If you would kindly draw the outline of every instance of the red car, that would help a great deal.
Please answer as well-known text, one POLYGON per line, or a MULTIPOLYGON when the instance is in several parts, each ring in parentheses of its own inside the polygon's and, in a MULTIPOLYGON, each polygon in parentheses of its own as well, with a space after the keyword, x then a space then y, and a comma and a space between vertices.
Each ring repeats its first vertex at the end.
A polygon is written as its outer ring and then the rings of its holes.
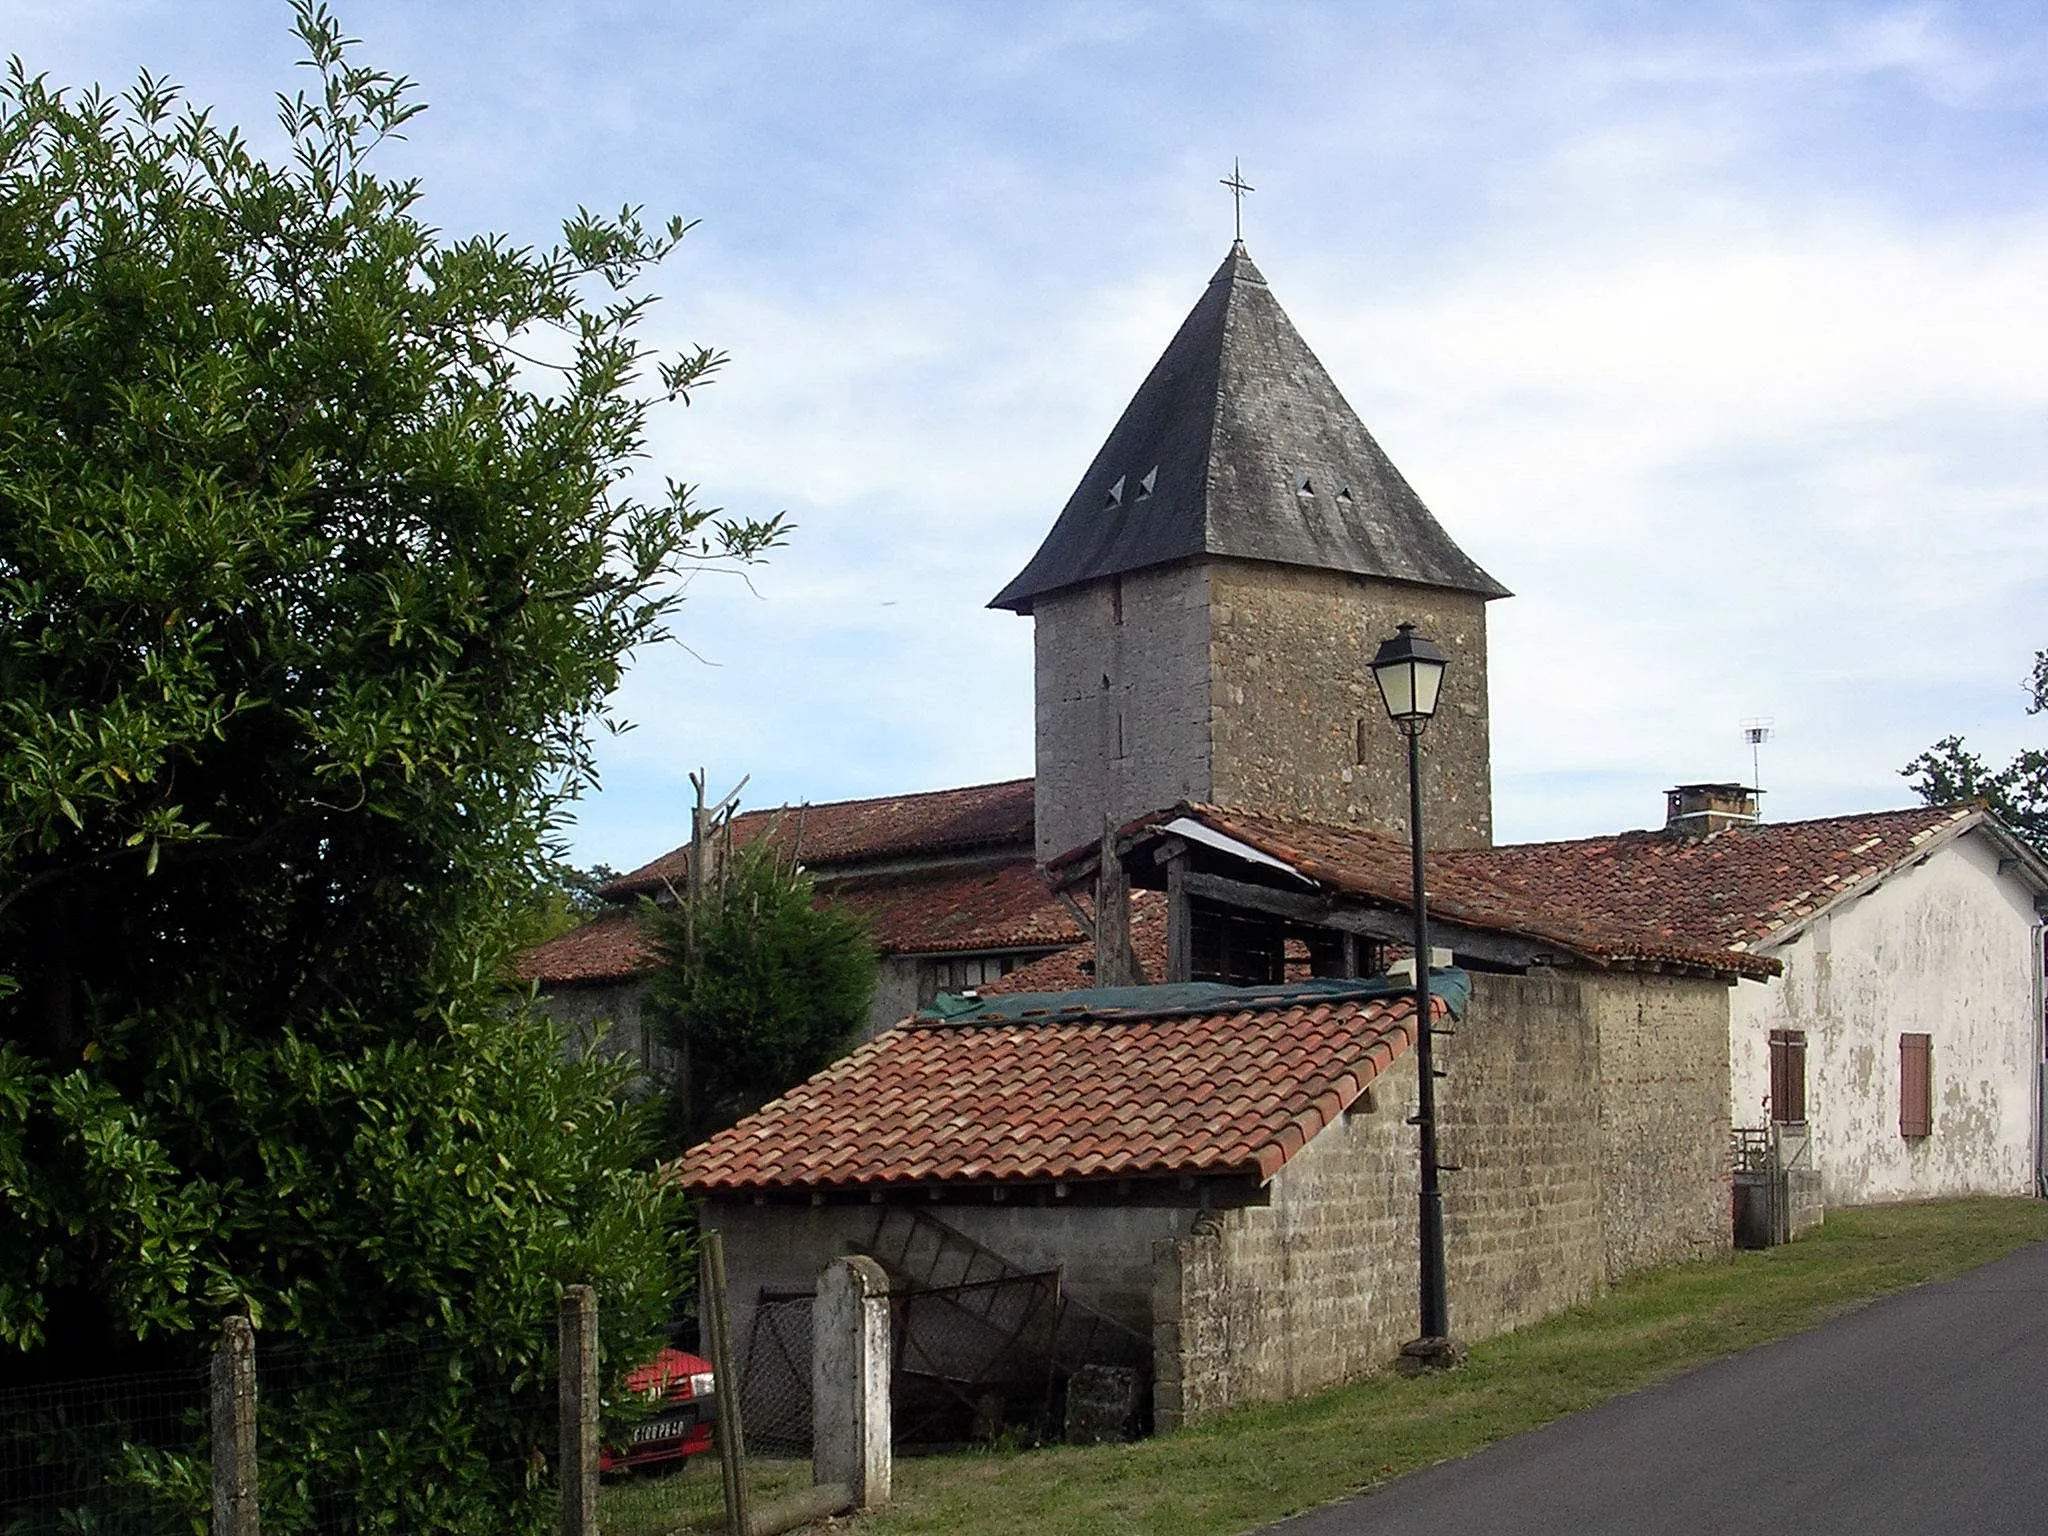
POLYGON ((647 1364, 627 1374, 625 1390, 651 1407, 650 1415, 633 1426, 626 1446, 603 1445, 600 1455, 601 1472, 622 1472, 683 1461, 712 1449, 715 1412, 715 1378, 711 1364, 695 1354, 665 1347, 647 1364))

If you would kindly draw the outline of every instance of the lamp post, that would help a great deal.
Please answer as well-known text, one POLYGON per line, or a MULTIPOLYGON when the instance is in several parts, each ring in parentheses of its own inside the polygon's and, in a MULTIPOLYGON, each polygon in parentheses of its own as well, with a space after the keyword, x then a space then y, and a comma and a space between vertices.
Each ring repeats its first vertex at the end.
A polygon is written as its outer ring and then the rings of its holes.
POLYGON ((1420 738, 1436 711, 1447 661, 1439 646, 1417 635, 1413 623, 1401 623, 1396 636, 1382 643, 1370 665, 1388 714, 1406 737, 1409 774, 1416 1050, 1419 1087, 1416 1123, 1420 1133, 1420 1338, 1403 1347, 1401 1365, 1412 1370, 1453 1365, 1464 1353, 1448 1331, 1442 1204, 1437 1153, 1429 972, 1430 947, 1426 914, 1420 738))

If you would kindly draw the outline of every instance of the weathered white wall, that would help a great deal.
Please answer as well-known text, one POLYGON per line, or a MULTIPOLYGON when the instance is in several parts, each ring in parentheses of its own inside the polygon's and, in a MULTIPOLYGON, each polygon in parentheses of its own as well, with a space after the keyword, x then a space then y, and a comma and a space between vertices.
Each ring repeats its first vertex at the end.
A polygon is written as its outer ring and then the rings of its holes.
POLYGON ((2017 876, 1997 874, 1997 848, 1978 834, 1965 834, 1862 897, 1843 903, 1769 953, 1785 963, 1785 974, 1768 984, 1742 983, 1732 997, 1731 1110, 1735 1125, 1761 1125, 1769 1083, 1768 1038, 1771 1029, 1801 1030, 1806 1034, 1808 1111, 1814 1164, 1827 1206, 1976 1193, 2027 1193, 2034 1187, 2036 1065, 2042 1050, 2035 1000, 2033 896, 2017 876), (1900 1034, 1931 1035, 1934 1109, 1932 1135, 1911 1141, 1899 1136, 1900 1034))

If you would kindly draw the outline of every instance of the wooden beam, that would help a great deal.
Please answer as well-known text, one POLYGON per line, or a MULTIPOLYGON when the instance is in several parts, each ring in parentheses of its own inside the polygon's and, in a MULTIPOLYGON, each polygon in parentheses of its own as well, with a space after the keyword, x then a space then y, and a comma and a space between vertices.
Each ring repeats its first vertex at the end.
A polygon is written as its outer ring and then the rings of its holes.
MULTIPOLYGON (((1405 911, 1340 903, 1327 896, 1278 890, 1188 869, 1179 878, 1184 895, 1294 920, 1307 925, 1326 927, 1384 942, 1412 944, 1412 920, 1405 911)), ((1431 913, 1432 942, 1492 963, 1521 967, 1552 961, 1584 958, 1563 949, 1516 936, 1460 924, 1431 913)), ((1171 912, 1169 907, 1169 947, 1171 951, 1171 912)))

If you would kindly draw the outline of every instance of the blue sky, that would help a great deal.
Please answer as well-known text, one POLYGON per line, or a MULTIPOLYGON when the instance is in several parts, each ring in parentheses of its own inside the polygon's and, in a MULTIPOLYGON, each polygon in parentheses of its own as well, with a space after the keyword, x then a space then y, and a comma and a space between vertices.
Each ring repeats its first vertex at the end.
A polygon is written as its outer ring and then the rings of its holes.
MULTIPOLYGON (((661 273, 657 335, 732 353, 720 382, 657 426, 650 465, 738 512, 789 511, 796 539, 750 582, 700 577, 670 645, 640 655, 619 702, 638 728, 612 741, 573 838, 579 860, 635 864, 681 840, 692 767, 764 804, 947 786, 1031 771, 1030 625, 982 606, 1029 555, 1230 240, 1230 198, 1216 182, 1242 158, 1250 250, 1356 409, 1457 540, 1518 595, 1492 607, 1496 829, 1503 840, 1575 835, 1655 822, 1668 783, 1748 775, 1743 719, 1775 719, 1762 770, 1774 818, 1904 804, 1897 766, 1953 729, 1998 756, 2042 737, 2019 686, 2048 621, 2048 13, 2034 5, 1067 3, 346 3, 337 7, 364 60, 412 76, 430 107, 386 166, 422 176, 436 224, 544 241, 573 207, 637 203, 702 221, 661 273)), ((274 91, 295 85, 286 7, 252 0, 0 0, 0 43, 59 82, 123 84, 148 64, 265 140, 274 91)))

